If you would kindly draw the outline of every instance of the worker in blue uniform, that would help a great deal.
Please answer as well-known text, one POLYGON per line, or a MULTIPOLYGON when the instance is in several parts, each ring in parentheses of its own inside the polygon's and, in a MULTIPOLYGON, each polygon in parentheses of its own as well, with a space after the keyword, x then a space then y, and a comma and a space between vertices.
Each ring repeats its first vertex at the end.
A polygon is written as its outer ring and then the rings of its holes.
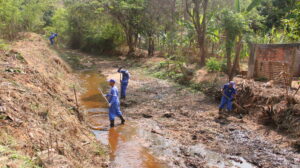
POLYGON ((49 38, 51 45, 54 45, 54 39, 59 35, 56 33, 51 33, 51 36, 49 38))
POLYGON ((120 68, 119 67, 118 72, 122 74, 121 81, 121 99, 126 99, 126 92, 128 85, 130 77, 130 75, 128 71, 129 70, 127 70, 120 68))
POLYGON ((234 99, 236 94, 235 83, 234 81, 230 81, 230 82, 224 85, 222 91, 222 96, 223 94, 219 108, 219 112, 223 111, 222 110, 225 106, 225 104, 228 111, 232 111, 232 103, 234 99))
POLYGON ((119 117, 121 120, 121 124, 124 124, 125 122, 124 117, 123 119, 122 112, 120 110, 120 103, 118 95, 119 95, 117 87, 115 85, 116 81, 112 79, 110 81, 109 79, 109 84, 111 87, 110 91, 109 92, 106 96, 108 100, 109 104, 109 114, 110 126, 113 127, 114 127, 114 123, 115 117, 119 117))

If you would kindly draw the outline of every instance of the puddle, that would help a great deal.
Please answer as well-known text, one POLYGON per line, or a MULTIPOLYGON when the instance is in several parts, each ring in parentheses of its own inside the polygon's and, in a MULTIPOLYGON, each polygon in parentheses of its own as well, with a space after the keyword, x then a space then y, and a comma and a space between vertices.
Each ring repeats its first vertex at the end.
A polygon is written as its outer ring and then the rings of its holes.
POLYGON ((197 155, 200 156, 204 157, 204 158, 207 162, 207 166, 213 167, 216 166, 220 168, 227 168, 231 167, 238 168, 256 168, 251 163, 247 162, 244 158, 236 156, 229 156, 222 155, 216 152, 208 150, 202 145, 196 145, 189 148, 190 151, 189 152, 197 155))
MULTIPOLYGON (((111 162, 110 167, 117 168, 162 168, 166 167, 143 146, 141 137, 139 133, 141 129, 137 127, 135 123, 128 122, 124 125, 118 125, 114 128, 108 128, 109 124, 108 117, 108 112, 107 105, 104 98, 99 94, 98 88, 100 87, 104 90, 108 89, 105 77, 95 72, 88 71, 82 73, 80 77, 83 82, 84 87, 86 88, 86 92, 81 96, 81 104, 84 106, 87 123, 91 128, 97 139, 102 143, 110 146, 110 160, 111 162)), ((120 122, 116 117, 116 125, 120 122)))

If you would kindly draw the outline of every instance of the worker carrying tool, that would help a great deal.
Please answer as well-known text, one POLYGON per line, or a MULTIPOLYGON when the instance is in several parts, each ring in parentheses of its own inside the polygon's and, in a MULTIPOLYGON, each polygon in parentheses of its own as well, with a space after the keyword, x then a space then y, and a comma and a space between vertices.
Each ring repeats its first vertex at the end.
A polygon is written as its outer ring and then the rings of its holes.
POLYGON ((230 81, 230 82, 224 85, 222 91, 222 96, 223 94, 221 101, 221 103, 219 107, 219 113, 221 113, 223 108, 224 108, 226 104, 227 108, 228 111, 232 111, 232 104, 235 98, 236 92, 235 86, 235 82, 234 81, 230 81))
POLYGON ((110 127, 114 127, 114 121, 115 117, 119 117, 121 120, 121 124, 124 124, 125 122, 124 117, 123 119, 122 112, 120 110, 120 103, 118 95, 119 95, 117 87, 115 85, 116 81, 112 79, 110 81, 109 79, 109 84, 111 87, 111 88, 109 92, 106 96, 108 100, 109 106, 109 113, 110 127))
POLYGON ((121 90, 121 99, 126 99, 126 92, 128 85, 130 77, 130 75, 128 71, 129 70, 126 70, 121 67, 121 68, 118 69, 118 71, 120 74, 121 90))
POLYGON ((51 33, 51 36, 49 38, 51 45, 54 45, 54 39, 59 35, 56 33, 51 33))

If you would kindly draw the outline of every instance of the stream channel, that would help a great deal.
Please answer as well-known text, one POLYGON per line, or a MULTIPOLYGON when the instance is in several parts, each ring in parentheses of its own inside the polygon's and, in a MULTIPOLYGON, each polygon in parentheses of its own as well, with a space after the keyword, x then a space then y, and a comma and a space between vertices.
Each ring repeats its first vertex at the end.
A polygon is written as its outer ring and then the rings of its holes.
MULTIPOLYGON (((98 140, 102 143, 110 146, 110 167, 117 168, 162 168, 166 166, 153 156, 146 148, 142 146, 142 139, 139 132, 141 132, 134 122, 127 121, 125 125, 121 125, 117 124, 115 128, 109 128, 108 111, 107 104, 103 96, 99 93, 98 89, 99 87, 103 90, 107 92, 108 90, 108 83, 106 82, 106 78, 102 75, 92 71, 85 71, 80 75, 83 85, 86 90, 84 94, 80 96, 81 103, 84 107, 87 124, 91 127, 93 132, 98 140)), ((120 122, 117 117, 115 123, 119 123, 120 122)))

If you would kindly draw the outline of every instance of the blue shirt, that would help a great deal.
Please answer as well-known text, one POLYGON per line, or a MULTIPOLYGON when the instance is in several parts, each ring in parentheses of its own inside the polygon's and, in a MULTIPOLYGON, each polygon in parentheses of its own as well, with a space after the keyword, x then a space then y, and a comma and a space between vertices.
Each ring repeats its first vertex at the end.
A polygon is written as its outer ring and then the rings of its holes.
POLYGON ((120 70, 119 73, 122 73, 122 82, 124 83, 128 83, 130 78, 130 74, 129 74, 128 70, 120 70))
POLYGON ((223 92, 227 97, 232 98, 232 96, 236 94, 236 89, 233 87, 231 87, 230 89, 229 84, 225 84, 223 87, 223 92))
POLYGON ((53 39, 59 35, 57 33, 53 33, 49 38, 49 39, 53 39))
POLYGON ((109 103, 113 104, 119 102, 118 91, 117 87, 116 86, 112 86, 114 87, 111 87, 110 91, 107 95, 109 103))

